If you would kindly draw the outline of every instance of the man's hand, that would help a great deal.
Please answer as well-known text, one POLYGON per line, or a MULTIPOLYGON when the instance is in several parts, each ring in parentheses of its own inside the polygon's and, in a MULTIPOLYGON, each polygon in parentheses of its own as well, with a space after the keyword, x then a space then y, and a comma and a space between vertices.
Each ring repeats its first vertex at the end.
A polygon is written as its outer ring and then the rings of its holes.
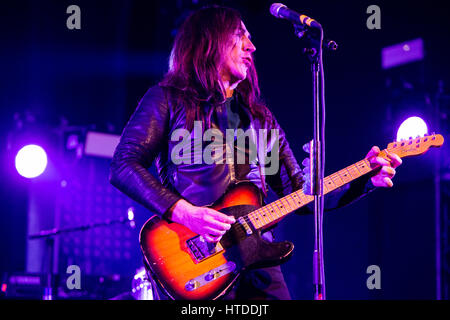
POLYGON ((222 213, 213 209, 204 207, 197 207, 182 199, 176 202, 174 206, 171 209, 171 215, 170 219, 174 222, 184 225, 192 231, 203 236, 204 239, 209 242, 218 242, 221 238, 230 228, 231 224, 235 222, 235 218, 222 213))
POLYGON ((366 157, 369 161, 372 168, 374 168, 377 166, 381 166, 381 168, 376 175, 371 178, 373 185, 377 187, 392 187, 393 183, 391 179, 395 176, 396 172, 395 168, 402 164, 401 158, 397 155, 386 151, 388 156, 390 160, 389 161, 384 158, 378 156, 380 152, 379 147, 375 146, 369 151, 366 157))

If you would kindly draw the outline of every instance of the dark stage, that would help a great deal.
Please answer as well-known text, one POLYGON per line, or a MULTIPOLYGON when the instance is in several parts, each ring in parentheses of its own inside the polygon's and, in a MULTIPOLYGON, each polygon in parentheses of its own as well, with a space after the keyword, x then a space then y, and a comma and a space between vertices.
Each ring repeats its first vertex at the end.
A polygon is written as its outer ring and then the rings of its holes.
MULTIPOLYGON (((307 39, 297 39, 291 22, 271 16, 269 1, 139 0, 89 1, 17 0, 2 3, 0 25, 2 36, 0 103, 2 112, 0 141, 1 155, 0 273, 1 277, 0 297, 8 299, 103 300, 156 300, 164 297, 155 280, 146 276, 139 238, 141 227, 155 213, 128 197, 109 183, 109 171, 113 153, 123 129, 147 90, 158 83, 168 70, 169 56, 178 27, 190 11, 213 3, 239 9, 255 48, 254 57, 262 97, 284 131, 299 165, 308 155, 302 147, 313 138, 313 93, 310 64, 303 50, 307 39), (37 155, 30 148, 20 164, 19 150, 27 145, 40 145, 37 155)), ((407 151, 402 165, 397 169, 392 188, 379 188, 355 202, 323 214, 323 249, 327 300, 449 300, 450 278, 450 157, 449 148, 450 82, 448 6, 442 1, 285 1, 286 6, 320 21, 326 39, 335 40, 337 51, 323 50, 323 63, 326 88, 325 177, 363 159, 373 145, 383 150, 398 139, 400 125, 411 116, 422 119, 402 126, 402 137, 421 151, 407 151), (424 134, 447 139, 443 146, 423 138, 424 134)), ((293 300, 313 300, 313 281, 314 215, 291 214, 278 222, 274 232, 275 241, 290 240, 295 246, 292 256, 281 268, 293 300)), ((264 203, 275 202, 278 198, 272 189, 264 203)), ((149 170, 156 175, 154 163, 149 170)))

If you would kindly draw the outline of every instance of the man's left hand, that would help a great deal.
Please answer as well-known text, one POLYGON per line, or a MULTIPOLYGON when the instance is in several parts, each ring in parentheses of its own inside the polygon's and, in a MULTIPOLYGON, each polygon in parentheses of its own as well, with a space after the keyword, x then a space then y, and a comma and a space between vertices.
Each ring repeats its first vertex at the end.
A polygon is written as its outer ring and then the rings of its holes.
POLYGON ((379 156, 380 151, 379 147, 375 146, 369 151, 366 157, 369 161, 372 168, 377 166, 381 166, 381 168, 376 175, 371 178, 372 184, 377 187, 392 187, 393 185, 392 178, 395 176, 396 172, 395 168, 402 164, 401 158, 397 155, 393 153, 389 153, 386 149, 387 156, 390 160, 384 158, 379 156))

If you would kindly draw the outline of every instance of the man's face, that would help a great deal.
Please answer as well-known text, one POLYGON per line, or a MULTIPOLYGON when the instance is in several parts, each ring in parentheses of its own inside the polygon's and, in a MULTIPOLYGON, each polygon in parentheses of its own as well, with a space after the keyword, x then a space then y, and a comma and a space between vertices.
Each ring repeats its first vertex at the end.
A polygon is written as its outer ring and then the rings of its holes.
POLYGON ((230 45, 227 51, 223 67, 221 69, 222 80, 232 83, 244 80, 247 76, 247 72, 252 63, 252 54, 256 49, 250 39, 250 35, 242 21, 240 27, 235 32, 230 42, 230 45))

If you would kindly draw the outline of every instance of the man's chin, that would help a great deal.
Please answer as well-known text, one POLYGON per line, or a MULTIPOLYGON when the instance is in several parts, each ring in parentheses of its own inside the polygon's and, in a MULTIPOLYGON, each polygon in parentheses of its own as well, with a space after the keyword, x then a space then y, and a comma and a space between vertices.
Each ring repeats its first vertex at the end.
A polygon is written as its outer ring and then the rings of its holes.
POLYGON ((233 77, 233 81, 230 82, 237 84, 238 83, 239 83, 247 78, 247 74, 246 72, 244 73, 238 74, 234 74, 233 77))
POLYGON ((240 81, 242 81, 246 79, 247 77, 247 71, 245 71, 243 72, 238 75, 236 75, 236 78, 240 81))

